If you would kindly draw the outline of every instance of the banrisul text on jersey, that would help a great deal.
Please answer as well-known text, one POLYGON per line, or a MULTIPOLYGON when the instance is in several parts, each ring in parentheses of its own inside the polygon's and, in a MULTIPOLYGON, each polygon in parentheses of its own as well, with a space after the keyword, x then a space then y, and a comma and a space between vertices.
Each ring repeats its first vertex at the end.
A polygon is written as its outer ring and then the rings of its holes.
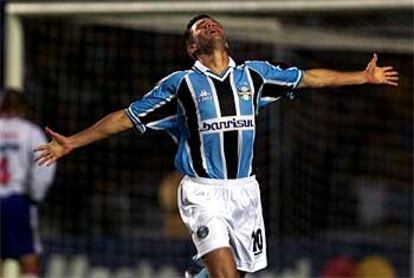
POLYGON ((201 133, 211 133, 223 131, 247 130, 254 130, 254 117, 250 116, 229 116, 227 117, 223 117, 219 119, 212 119, 204 121, 202 123, 200 130, 201 133))

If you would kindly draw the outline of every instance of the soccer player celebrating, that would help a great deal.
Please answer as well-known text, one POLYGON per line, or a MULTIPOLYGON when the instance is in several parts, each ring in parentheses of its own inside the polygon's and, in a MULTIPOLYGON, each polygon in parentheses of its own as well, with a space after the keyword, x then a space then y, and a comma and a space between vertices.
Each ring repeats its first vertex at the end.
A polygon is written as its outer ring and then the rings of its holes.
POLYGON ((2 96, 0 104, 0 195, 1 259, 14 259, 19 260, 22 277, 39 277, 39 263, 40 243, 37 228, 37 212, 36 203, 42 201, 54 177, 55 167, 48 168, 40 167, 34 163, 33 148, 38 145, 47 143, 47 139, 41 128, 30 121, 30 110, 22 92, 7 90, 2 96))
POLYGON ((197 258, 201 258, 206 268, 198 277, 243 277, 248 272, 255 272, 267 266, 265 233, 262 212, 259 187, 255 177, 254 158, 254 147, 256 119, 261 108, 283 97, 294 97, 295 89, 308 87, 315 88, 365 84, 377 84, 398 85, 398 73, 390 67, 378 67, 376 53, 365 70, 350 72, 341 72, 325 69, 301 70, 295 67, 284 69, 263 61, 248 61, 238 66, 229 55, 228 46, 223 26, 211 16, 203 14, 190 19, 185 32, 185 45, 188 53, 196 62, 190 70, 175 72, 162 79, 148 94, 132 103, 128 108, 111 113, 87 129, 68 137, 47 129, 52 141, 35 149, 39 152, 37 160, 40 165, 48 165, 77 148, 134 127, 143 134, 147 128, 167 130, 175 139, 178 145, 175 161, 176 168, 185 175, 179 188, 178 203, 182 219, 188 228, 197 251, 197 258))

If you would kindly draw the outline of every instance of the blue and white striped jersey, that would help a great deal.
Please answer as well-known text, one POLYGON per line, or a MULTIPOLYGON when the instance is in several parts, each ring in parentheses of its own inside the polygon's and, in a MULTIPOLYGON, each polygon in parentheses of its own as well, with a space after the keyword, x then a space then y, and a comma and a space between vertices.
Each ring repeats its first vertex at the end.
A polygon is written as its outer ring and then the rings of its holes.
POLYGON ((282 69, 267 62, 259 61, 247 61, 238 67, 231 58, 228 68, 219 76, 197 61, 191 70, 175 72, 161 80, 156 87, 143 97, 132 103, 125 111, 138 130, 143 133, 147 128, 163 130, 167 130, 178 144, 178 148, 175 158, 175 167, 181 172, 189 176, 219 179, 233 179, 247 177, 254 174, 254 149, 256 118, 260 109, 282 97, 294 98, 294 91, 302 78, 302 71, 294 67, 286 69, 282 69))

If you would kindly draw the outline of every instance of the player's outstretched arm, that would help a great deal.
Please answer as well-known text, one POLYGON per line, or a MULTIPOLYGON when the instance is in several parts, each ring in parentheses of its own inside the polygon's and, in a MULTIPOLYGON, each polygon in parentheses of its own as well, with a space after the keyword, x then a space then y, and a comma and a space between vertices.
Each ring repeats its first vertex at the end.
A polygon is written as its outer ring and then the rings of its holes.
POLYGON ((75 149, 105 138, 133 127, 133 123, 122 109, 106 116, 90 127, 80 132, 68 137, 62 135, 46 127, 46 133, 51 136, 52 139, 48 144, 40 145, 33 150, 39 154, 34 160, 40 165, 44 165, 49 166, 61 157, 70 153, 75 149))
POLYGON ((387 66, 381 67, 377 66, 378 56, 374 53, 372 58, 365 70, 352 72, 343 72, 324 69, 313 69, 305 71, 299 87, 304 88, 312 88, 335 87, 351 85, 368 84, 382 84, 394 86, 398 86, 398 72, 394 70, 392 66, 387 66))

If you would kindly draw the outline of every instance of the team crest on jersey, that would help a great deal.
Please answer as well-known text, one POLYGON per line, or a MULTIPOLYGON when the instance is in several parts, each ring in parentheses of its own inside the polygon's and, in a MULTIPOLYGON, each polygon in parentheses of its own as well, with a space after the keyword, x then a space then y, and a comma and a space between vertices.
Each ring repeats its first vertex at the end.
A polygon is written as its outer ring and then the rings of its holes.
POLYGON ((200 226, 197 230, 196 235, 197 233, 197 236, 201 239, 203 239, 207 237, 209 233, 209 229, 205 226, 200 226))
POLYGON ((198 102, 201 102, 208 101, 212 100, 212 96, 211 93, 206 90, 201 90, 201 91, 197 98, 198 102))
POLYGON ((242 86, 238 88, 238 94, 241 99, 246 101, 251 99, 252 95, 252 93, 248 85, 242 85, 242 86))

